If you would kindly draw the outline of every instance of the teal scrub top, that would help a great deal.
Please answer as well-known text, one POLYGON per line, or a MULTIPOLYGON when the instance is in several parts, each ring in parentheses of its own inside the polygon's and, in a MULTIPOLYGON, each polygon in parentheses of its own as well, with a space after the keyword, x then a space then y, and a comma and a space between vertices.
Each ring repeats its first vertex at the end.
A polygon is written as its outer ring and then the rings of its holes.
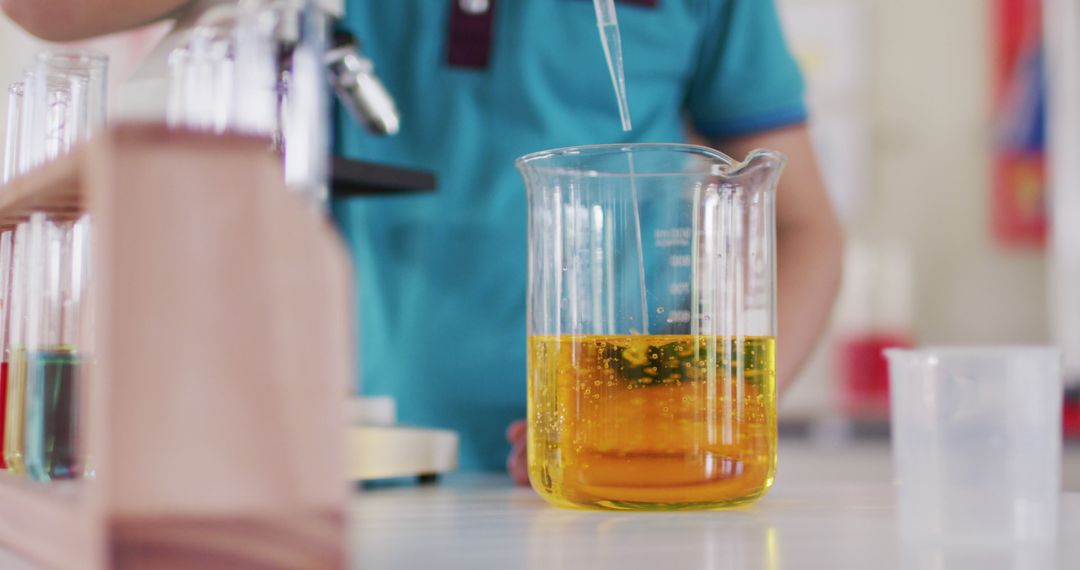
POLYGON ((461 468, 468 470, 503 469, 509 448, 503 436, 509 423, 526 415, 525 295, 526 275, 526 204, 524 187, 513 165, 517 156, 557 147, 623 142, 684 142, 687 122, 707 138, 732 137, 800 123, 806 119, 802 76, 785 43, 772 0, 617 0, 633 131, 623 133, 590 0, 491 0, 490 27, 484 29, 482 19, 462 19, 456 0, 347 0, 345 26, 359 38, 403 115, 400 134, 386 139, 367 134, 339 109, 337 151, 354 158, 434 171, 438 178, 437 192, 416 195, 338 200, 332 205, 335 218, 355 257, 361 393, 396 397, 399 423, 456 430, 461 436, 461 468))

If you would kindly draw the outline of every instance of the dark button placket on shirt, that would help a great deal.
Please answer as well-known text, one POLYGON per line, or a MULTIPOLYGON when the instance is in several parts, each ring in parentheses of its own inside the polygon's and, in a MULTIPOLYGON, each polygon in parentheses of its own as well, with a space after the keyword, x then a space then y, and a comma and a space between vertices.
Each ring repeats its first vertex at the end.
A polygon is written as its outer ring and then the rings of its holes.
POLYGON ((452 5, 449 24, 448 45, 448 64, 452 67, 479 69, 487 68, 490 61, 493 43, 494 10, 497 0, 449 0, 452 5))
MULTIPOLYGON (((449 0, 451 4, 448 39, 448 64, 452 67, 478 69, 488 68, 493 47, 494 12, 497 0, 449 0)), ((616 0, 616 3, 638 7, 653 8, 657 7, 659 0, 616 0)))

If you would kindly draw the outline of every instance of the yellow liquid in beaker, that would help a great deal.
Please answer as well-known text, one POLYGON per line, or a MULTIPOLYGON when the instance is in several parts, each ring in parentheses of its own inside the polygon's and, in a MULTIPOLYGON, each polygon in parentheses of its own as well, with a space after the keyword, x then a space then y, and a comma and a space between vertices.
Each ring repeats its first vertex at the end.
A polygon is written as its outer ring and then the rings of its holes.
POLYGON ((739 339, 684 335, 530 337, 528 360, 529 472, 533 487, 548 501, 562 506, 652 510, 731 507, 758 499, 772 486, 776 455, 775 340, 771 337, 743 337, 739 339))

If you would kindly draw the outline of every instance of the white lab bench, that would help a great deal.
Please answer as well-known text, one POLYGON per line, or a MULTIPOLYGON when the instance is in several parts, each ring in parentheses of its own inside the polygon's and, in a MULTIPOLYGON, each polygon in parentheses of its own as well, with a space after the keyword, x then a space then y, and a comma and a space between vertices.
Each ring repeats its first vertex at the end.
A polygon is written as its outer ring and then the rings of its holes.
MULTIPOLYGON (((1065 493, 1062 498, 1062 539, 1054 552, 1015 550, 1005 546, 989 552, 933 552, 901 547, 895 539, 891 460, 887 444, 861 444, 837 447, 816 447, 797 441, 781 441, 777 482, 769 494, 755 505, 732 511, 670 513, 632 513, 564 510, 549 506, 528 488, 516 488, 503 476, 452 475, 438 485, 383 488, 355 494, 350 501, 352 568, 370 570, 534 569, 539 570, 588 569, 731 570, 887 570, 895 568, 926 570, 1027 570, 1080 568, 1080 464, 1080 446, 1066 446, 1064 459, 1065 493)), ((0 549, 0 569, 29 570, 36 568, 0 549)))
POLYGON ((353 567, 367 570, 448 569, 637 569, 842 569, 881 570, 896 568, 927 570, 1080 568, 1080 455, 1079 447, 1065 447, 1065 493, 1062 498, 1062 539, 1054 549, 1018 549, 1003 545, 988 551, 946 551, 900 546, 895 537, 891 458, 886 443, 823 448, 787 441, 781 444, 776 484, 769 494, 755 505, 733 511, 667 513, 632 513, 564 510, 549 506, 528 488, 514 488, 505 477, 451 476, 437 486, 384 488, 360 493, 353 497, 351 540, 353 567))

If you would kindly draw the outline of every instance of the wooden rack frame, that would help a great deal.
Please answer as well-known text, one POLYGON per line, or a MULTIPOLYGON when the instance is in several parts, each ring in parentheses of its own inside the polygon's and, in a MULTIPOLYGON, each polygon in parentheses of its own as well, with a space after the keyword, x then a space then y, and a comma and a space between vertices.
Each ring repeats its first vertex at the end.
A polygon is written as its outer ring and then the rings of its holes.
POLYGON ((345 251, 329 224, 283 187, 280 166, 260 140, 169 132, 155 125, 116 128, 65 157, 0 188, 0 224, 12 224, 34 211, 91 213, 93 253, 93 359, 81 376, 80 410, 84 449, 97 471, 94 479, 43 484, 0 473, 0 543, 45 566, 62 570, 220 568, 344 568, 345 515, 344 399, 352 372, 351 279, 345 251))

